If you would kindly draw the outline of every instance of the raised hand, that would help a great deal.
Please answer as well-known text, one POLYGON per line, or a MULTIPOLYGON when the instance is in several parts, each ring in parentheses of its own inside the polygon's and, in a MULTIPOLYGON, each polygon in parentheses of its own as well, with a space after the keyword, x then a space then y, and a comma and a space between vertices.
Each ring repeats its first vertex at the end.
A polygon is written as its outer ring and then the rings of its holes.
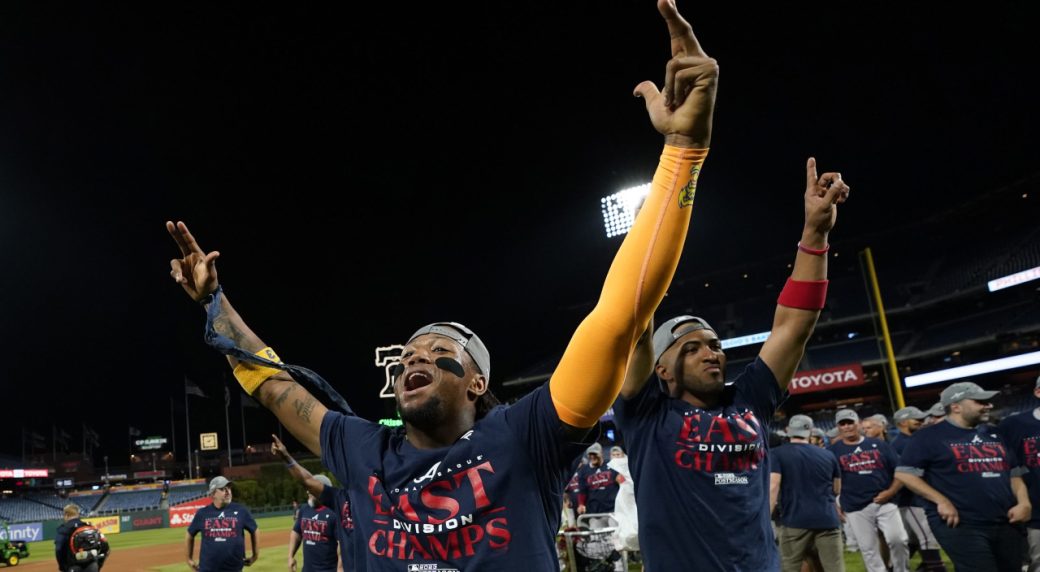
POLYGON ((216 260, 220 255, 218 251, 207 253, 203 251, 183 222, 174 223, 167 220, 166 228, 180 249, 182 258, 170 260, 171 277, 182 286, 188 295, 195 301, 199 301, 216 290, 218 285, 217 272, 215 266, 216 260))
POLYGON ((825 235, 832 229, 836 221, 837 213, 837 205, 845 202, 849 196, 850 188, 842 179, 841 174, 837 172, 829 172, 817 177, 816 162, 814 158, 809 158, 806 165, 807 185, 805 195, 805 229, 825 235))
POLYGON ((284 459, 288 459, 289 455, 287 449, 283 443, 276 435, 272 434, 273 441, 271 447, 271 452, 276 455, 284 459))
POLYGON ((682 147, 707 148, 710 144, 713 114, 719 71, 718 63, 704 52, 687 21, 679 14, 673 0, 658 0, 658 9, 666 21, 670 36, 672 57, 667 64, 664 87, 661 92, 652 81, 645 81, 636 86, 633 94, 644 99, 653 125, 665 137, 668 144, 682 147))

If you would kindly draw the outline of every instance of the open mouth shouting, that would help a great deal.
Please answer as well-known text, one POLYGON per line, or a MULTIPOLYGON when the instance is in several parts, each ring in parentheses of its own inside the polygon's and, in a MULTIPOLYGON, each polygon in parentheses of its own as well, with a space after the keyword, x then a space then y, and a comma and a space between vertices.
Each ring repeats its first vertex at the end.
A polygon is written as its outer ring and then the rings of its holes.
POLYGON ((430 372, 419 369, 404 372, 402 391, 402 395, 405 396, 414 394, 433 383, 433 377, 430 372))

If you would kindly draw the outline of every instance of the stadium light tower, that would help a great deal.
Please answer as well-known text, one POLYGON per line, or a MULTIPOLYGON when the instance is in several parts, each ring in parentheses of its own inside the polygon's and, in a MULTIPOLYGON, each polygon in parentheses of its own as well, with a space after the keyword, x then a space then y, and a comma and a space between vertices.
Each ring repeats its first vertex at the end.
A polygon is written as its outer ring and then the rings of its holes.
POLYGON ((639 207, 649 192, 651 185, 648 183, 625 189, 601 199, 601 208, 603 215, 607 238, 626 234, 633 224, 637 208, 639 207))

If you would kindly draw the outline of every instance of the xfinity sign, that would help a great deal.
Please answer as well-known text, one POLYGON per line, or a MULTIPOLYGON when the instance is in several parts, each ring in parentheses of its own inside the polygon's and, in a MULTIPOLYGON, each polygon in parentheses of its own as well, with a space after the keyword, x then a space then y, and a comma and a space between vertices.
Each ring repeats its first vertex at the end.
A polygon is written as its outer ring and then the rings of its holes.
POLYGON ((797 372, 788 387, 789 394, 800 394, 831 389, 857 386, 865 383, 863 371, 860 364, 854 363, 825 369, 797 372))

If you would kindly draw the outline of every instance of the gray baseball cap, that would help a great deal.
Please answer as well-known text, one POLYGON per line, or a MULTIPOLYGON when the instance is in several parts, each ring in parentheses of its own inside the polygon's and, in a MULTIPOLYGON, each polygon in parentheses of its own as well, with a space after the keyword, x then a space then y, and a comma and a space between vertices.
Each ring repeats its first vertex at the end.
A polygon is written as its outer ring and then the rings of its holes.
POLYGON ((928 413, 923 412, 918 407, 909 406, 901 409, 895 412, 893 419, 897 424, 907 420, 921 420, 928 417, 928 413))
POLYGON ((850 409, 841 409, 836 412, 835 418, 835 422, 839 423, 845 420, 851 420, 858 423, 860 419, 858 415, 854 410, 850 409))
POLYGON ((867 418, 875 421, 884 427, 887 427, 889 423, 887 417, 884 415, 879 413, 871 416, 867 418))
POLYGON ((694 331, 706 329, 716 332, 703 318, 685 315, 670 319, 657 328, 653 336, 653 341, 655 360, 655 364, 659 363, 662 355, 681 337, 694 331))
POLYGON ((326 475, 322 474, 314 474, 314 479, 326 486, 333 487, 331 480, 326 475))
POLYGON ((965 399, 982 400, 988 400, 993 398, 999 392, 983 390, 979 385, 972 382, 960 382, 951 385, 942 391, 940 398, 940 402, 943 406, 947 406, 965 399))
POLYGON ((1040 376, 1038 376, 1036 383, 1036 387, 1039 388, 1040 388, 1040 376))
POLYGON ((602 446, 598 443, 594 443, 588 447, 586 451, 586 455, 591 454, 595 454, 602 457, 602 446))
POLYGON ((789 437, 808 438, 811 434, 814 426, 813 421, 809 416, 799 414, 791 417, 788 421, 786 432, 789 437))
POLYGON ((825 432, 825 436, 830 439, 832 439, 838 436, 839 430, 837 427, 833 427, 825 432))
POLYGON ((817 428, 814 427, 811 431, 811 435, 817 437, 822 438, 826 435, 825 434, 821 429, 817 428))
POLYGON ((946 415, 945 408, 941 402, 936 402, 932 407, 928 409, 927 413, 931 416, 936 417, 941 417, 946 415))
POLYGON ((437 322, 425 326, 416 331, 409 339, 409 343, 419 336, 427 334, 437 334, 454 340, 461 345, 472 358, 481 374, 490 380, 490 356, 486 347, 477 335, 465 326, 456 322, 437 322))
POLYGON ((226 478, 222 476, 217 476, 210 481, 209 486, 208 492, 211 496, 216 490, 221 489, 231 484, 231 482, 226 478))

